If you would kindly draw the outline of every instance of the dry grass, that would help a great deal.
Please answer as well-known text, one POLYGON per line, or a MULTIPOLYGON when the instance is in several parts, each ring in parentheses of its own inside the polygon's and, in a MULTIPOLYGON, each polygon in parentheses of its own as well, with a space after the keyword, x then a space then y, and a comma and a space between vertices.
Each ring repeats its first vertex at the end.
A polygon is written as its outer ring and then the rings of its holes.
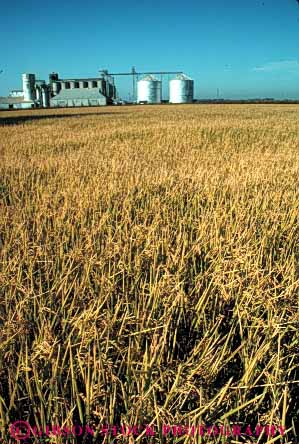
POLYGON ((151 106, 0 113, 0 250, 0 419, 5 442, 9 441, 8 425, 17 419, 27 420, 41 427, 51 423, 128 424, 169 424, 242 422, 283 424, 291 430, 284 442, 296 442, 294 423, 299 420, 298 409, 299 351, 298 312, 299 266, 299 108, 295 105, 213 105, 207 106, 151 106))

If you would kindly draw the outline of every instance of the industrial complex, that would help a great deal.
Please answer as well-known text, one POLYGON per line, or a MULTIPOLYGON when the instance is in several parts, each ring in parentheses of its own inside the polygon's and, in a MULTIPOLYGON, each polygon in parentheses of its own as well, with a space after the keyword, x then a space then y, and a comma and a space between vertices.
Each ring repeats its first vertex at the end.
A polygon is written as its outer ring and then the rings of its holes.
POLYGON ((43 80, 37 80, 35 75, 26 73, 22 75, 22 83, 23 89, 12 91, 9 96, 0 98, 0 108, 5 109, 11 109, 15 108, 19 109, 36 108, 86 106, 95 106, 106 105, 113 102, 116 97, 116 89, 114 85, 110 80, 105 78, 65 79, 60 79, 57 73, 53 73, 49 75, 49 82, 47 83, 43 80))
POLYGON ((22 109, 33 108, 66 107, 99 106, 120 103, 114 80, 114 76, 125 75, 133 76, 133 102, 143 104, 158 104, 162 102, 162 91, 163 75, 168 74, 176 75, 169 82, 169 103, 193 103, 194 81, 181 72, 138 73, 133 67, 130 73, 121 73, 109 74, 108 71, 103 70, 100 77, 91 78, 61 79, 57 73, 50 73, 48 82, 36 79, 35 74, 26 73, 22 74, 22 90, 12 90, 8 97, 0 97, 0 109, 22 109), (161 81, 153 75, 158 73, 161 77, 161 81))

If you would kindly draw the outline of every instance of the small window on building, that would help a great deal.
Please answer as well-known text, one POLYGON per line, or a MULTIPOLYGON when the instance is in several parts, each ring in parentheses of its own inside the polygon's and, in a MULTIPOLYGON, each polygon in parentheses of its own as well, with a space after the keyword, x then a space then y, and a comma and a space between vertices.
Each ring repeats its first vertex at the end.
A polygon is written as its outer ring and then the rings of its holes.
POLYGON ((65 82, 65 87, 66 89, 70 89, 70 82, 65 82))
POLYGON ((88 88, 88 82, 84 81, 83 84, 83 88, 88 88))
POLYGON ((13 104, 9 104, 9 109, 13 109, 14 108, 13 104))
POLYGON ((74 86, 75 88, 79 88, 79 83, 77 80, 75 83, 74 81, 74 86))

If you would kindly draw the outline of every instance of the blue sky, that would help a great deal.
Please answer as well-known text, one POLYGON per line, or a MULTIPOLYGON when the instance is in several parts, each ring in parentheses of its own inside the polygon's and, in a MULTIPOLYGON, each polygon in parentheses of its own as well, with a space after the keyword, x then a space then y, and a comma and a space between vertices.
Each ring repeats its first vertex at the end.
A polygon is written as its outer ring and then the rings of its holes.
MULTIPOLYGON (((299 3, 295 0, 216 0, 212 1, 142 0, 120 0, 100 2, 95 0, 54 2, 30 0, 4 0, 0 9, 0 69, 4 70, 0 77, 0 95, 7 95, 11 89, 21 89, 21 72, 35 72, 38 78, 47 80, 50 72, 58 72, 61 77, 80 77, 97 76, 98 69, 105 68, 112 72, 129 71, 133 65, 139 71, 182 70, 195 80, 195 98, 216 98, 218 87, 220 98, 256 97, 299 98, 299 3)), ((131 80, 118 78, 117 83, 120 94, 126 98, 131 91, 131 80)))

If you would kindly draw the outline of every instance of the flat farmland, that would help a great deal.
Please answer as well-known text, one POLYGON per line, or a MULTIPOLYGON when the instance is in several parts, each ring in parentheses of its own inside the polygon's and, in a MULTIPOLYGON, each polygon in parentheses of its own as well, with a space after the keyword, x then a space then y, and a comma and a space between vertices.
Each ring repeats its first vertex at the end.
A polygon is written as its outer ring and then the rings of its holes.
MULTIPOLYGON (((42 428, 49 424, 90 424, 100 434, 100 424, 154 424, 158 430, 165 424, 271 424, 289 429, 280 442, 294 442, 299 414, 298 392, 299 376, 299 105, 161 105, 16 111, 0 113, 0 423, 5 443, 10 441, 9 425, 20 418, 42 428)), ((160 434, 149 439, 156 443, 163 442, 160 434)), ((246 442, 257 442, 255 436, 248 436, 246 442)), ((218 435, 213 442, 223 442, 218 435)), ((190 442, 183 436, 179 442, 190 442)), ((264 435, 259 442, 268 442, 264 435)))

